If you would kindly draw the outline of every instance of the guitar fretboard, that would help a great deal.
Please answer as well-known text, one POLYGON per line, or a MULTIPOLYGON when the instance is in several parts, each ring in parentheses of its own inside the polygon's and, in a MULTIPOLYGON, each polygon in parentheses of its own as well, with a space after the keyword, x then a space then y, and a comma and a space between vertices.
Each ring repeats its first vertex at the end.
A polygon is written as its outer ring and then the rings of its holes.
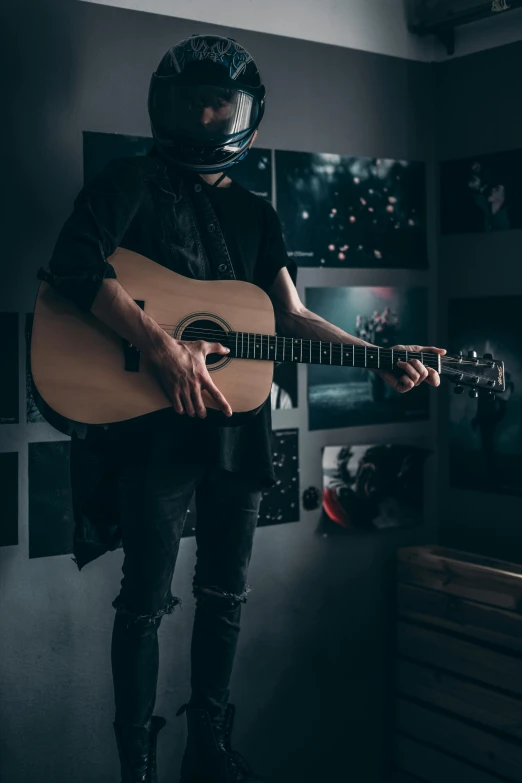
POLYGON ((402 350, 309 340, 287 337, 240 332, 230 332, 226 343, 233 358, 268 360, 279 362, 318 364, 337 366, 349 366, 373 369, 393 369, 399 360, 406 361, 416 358, 426 365, 437 369, 439 362, 439 355, 431 353, 410 352, 402 350))

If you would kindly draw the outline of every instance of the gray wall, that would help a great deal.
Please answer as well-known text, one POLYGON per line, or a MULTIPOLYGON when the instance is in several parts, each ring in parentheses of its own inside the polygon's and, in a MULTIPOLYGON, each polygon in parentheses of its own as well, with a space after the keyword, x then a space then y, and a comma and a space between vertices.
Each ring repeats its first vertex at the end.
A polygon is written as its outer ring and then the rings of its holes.
MULTIPOLYGON (((343 773, 355 781, 377 782, 384 749, 386 657, 393 588, 393 561, 396 545, 434 540, 436 525, 436 460, 427 462, 426 524, 417 530, 376 537, 314 538, 318 512, 303 512, 301 523, 258 529, 249 580, 253 588, 246 606, 232 694, 238 708, 237 745, 273 783, 312 782, 343 773)), ((0 310, 31 311, 37 287, 36 271, 48 258, 57 234, 82 183, 82 130, 149 135, 146 101, 149 76, 164 52, 175 40, 210 27, 200 24, 75 2, 32 8, 28 17, 23 2, 6 38, 11 64, 10 116, 14 118, 6 165, 11 181, 3 288, 0 292, 0 310)), ((23 424, 2 426, 0 449, 20 453, 20 544, 0 551, 2 653, 0 667, 0 733, 4 750, 0 757, 0 778, 11 783, 53 780, 57 783, 117 781, 117 756, 112 734, 113 707, 109 655, 113 614, 111 602, 119 590, 122 551, 108 554, 79 573, 70 556, 28 560, 27 443, 60 437, 47 424, 23 424)), ((285 38, 214 27, 237 38, 257 56, 268 88, 267 111, 258 142, 263 147, 427 161, 431 271, 301 270, 299 284, 301 294, 307 285, 428 285, 430 294, 430 339, 436 344, 435 172, 433 66, 285 38)), ((193 600, 189 591, 195 555, 193 540, 183 540, 172 591, 185 599, 184 610, 164 619, 161 629, 161 669, 156 712, 169 719, 159 743, 160 781, 172 780, 180 760, 185 738, 184 720, 173 717, 177 708, 187 697, 193 600)), ((307 433, 305 367, 299 367, 300 409, 274 415, 274 427, 300 427, 301 489, 321 483, 321 445, 389 440, 436 444, 437 391, 431 390, 431 422, 307 433)), ((21 411, 25 411, 25 389, 21 382, 21 411)))
MULTIPOLYGON (((522 67, 522 42, 439 64, 436 69, 437 137, 438 153, 441 160, 519 149, 522 145, 522 93, 520 82, 522 67)), ((446 346, 447 307, 449 299, 465 297, 522 295, 522 230, 512 230, 498 233, 446 235, 440 237, 439 256, 439 296, 441 339, 446 346)), ((520 526, 522 518, 522 499, 450 488, 448 479, 447 448, 447 395, 441 395, 440 438, 440 473, 441 479, 440 542, 459 548, 515 562, 522 562, 520 526)))

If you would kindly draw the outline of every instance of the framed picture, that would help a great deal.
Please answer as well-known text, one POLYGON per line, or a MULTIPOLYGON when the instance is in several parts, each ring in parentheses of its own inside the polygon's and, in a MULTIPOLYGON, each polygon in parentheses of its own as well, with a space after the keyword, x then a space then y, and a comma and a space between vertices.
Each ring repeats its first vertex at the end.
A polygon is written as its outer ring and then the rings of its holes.
MULTIPOLYGON (((315 430, 425 419, 429 417, 429 389, 424 383, 405 394, 400 394, 383 381, 375 372, 360 368, 317 365, 308 365, 309 429, 315 430)), ((306 289, 306 306, 347 332, 375 345, 388 348, 398 344, 426 344, 427 332, 427 292, 425 288, 354 287, 318 287, 306 289)))
POLYGON ((0 312, 0 326, 2 337, 2 349, 0 353, 0 424, 14 424, 19 423, 19 350, 18 327, 18 313, 6 312, 0 312))
POLYGON ((468 350, 475 350, 479 357, 486 353, 504 362, 506 392, 493 395, 479 389, 479 398, 471 398, 466 394, 450 396, 450 480, 452 486, 486 492, 522 496, 522 360, 520 352, 522 341, 522 326, 520 319, 522 296, 458 299, 451 301, 449 307, 449 336, 453 351, 462 350, 466 357, 468 350))
POLYGON ((323 470, 323 496, 322 511, 317 532, 327 535, 336 533, 378 531, 421 524, 423 511, 423 484, 424 462, 429 450, 415 446, 384 443, 367 445, 326 446, 323 450, 322 462, 323 470))
POLYGON ((462 159, 442 162, 440 168, 440 200, 441 230, 443 234, 460 233, 479 233, 522 228, 522 149, 508 151, 462 159))
POLYGON ((339 155, 284 151, 276 151, 276 178, 277 210, 281 220, 288 253, 301 266, 375 268, 427 268, 425 205, 425 167, 423 163, 374 158, 343 157, 339 155))
POLYGON ((36 442, 28 444, 29 454, 29 558, 46 557, 72 553, 74 522, 72 507, 69 467, 70 441, 65 440, 52 442, 36 442))
POLYGON ((2 499, 2 509, 0 529, 0 546, 9 546, 18 544, 18 452, 7 452, 5 453, 0 453, 0 495, 2 499))

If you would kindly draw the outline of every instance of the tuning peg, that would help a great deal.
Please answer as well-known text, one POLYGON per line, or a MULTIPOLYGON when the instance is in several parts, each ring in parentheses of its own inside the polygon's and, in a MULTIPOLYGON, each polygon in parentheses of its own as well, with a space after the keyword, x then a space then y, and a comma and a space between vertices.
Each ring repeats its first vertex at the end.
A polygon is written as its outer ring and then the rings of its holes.
POLYGON ((478 390, 475 388, 471 389, 470 388, 469 395, 472 398, 477 398, 479 395, 478 390))
POLYGON ((469 351, 468 352, 468 358, 472 358, 474 359, 478 358, 477 355, 476 351, 472 350, 471 350, 469 351))
POLYGON ((461 385, 456 385, 454 388, 454 393, 457 394, 462 394, 464 390, 464 387, 461 385))
POLYGON ((479 383, 479 378, 478 376, 474 376, 470 379, 472 384, 477 384, 479 383))
POLYGON ((487 360, 489 360, 493 359, 493 358, 492 354, 488 353, 484 353, 486 354, 483 354, 483 358, 487 360))

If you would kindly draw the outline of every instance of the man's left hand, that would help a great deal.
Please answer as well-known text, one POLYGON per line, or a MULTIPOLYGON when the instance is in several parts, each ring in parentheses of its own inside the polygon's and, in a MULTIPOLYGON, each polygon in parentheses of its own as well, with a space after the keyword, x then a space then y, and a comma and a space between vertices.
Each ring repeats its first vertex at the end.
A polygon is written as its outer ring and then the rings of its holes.
MULTIPOLYGON (((421 384, 424 381, 435 387, 440 386, 440 376, 438 372, 431 367, 427 367, 417 359, 412 359, 407 362, 401 361, 397 362, 397 369, 405 373, 398 377, 392 372, 381 370, 375 370, 390 386, 400 393, 406 392, 421 384)), ((436 353, 442 355, 446 354, 446 349, 414 345, 396 345, 392 348, 398 350, 419 353, 436 353)))

